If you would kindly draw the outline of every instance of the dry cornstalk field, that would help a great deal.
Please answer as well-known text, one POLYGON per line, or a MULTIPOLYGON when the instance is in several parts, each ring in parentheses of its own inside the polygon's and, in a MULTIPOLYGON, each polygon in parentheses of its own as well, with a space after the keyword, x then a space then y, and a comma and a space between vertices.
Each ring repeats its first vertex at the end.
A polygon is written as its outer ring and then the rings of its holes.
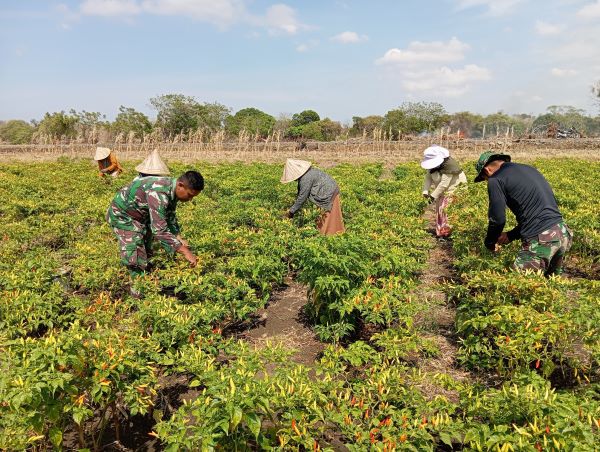
POLYGON ((440 144, 450 149, 452 155, 460 160, 473 160, 484 150, 491 149, 509 153, 517 160, 530 160, 542 157, 570 157, 583 158, 596 161, 600 159, 600 138, 576 139, 506 139, 498 138, 486 140, 468 139, 446 139, 438 137, 427 137, 400 141, 352 139, 330 142, 307 142, 302 146, 299 142, 274 140, 258 141, 250 139, 233 141, 213 140, 206 142, 163 142, 125 143, 61 143, 26 145, 0 145, 0 161, 25 161, 54 160, 60 157, 79 158, 88 158, 92 156, 97 145, 107 146, 116 151, 121 160, 131 160, 142 159, 153 149, 158 148, 162 156, 167 160, 187 161, 228 162, 236 161, 253 162, 282 162, 289 157, 305 159, 318 163, 364 162, 373 161, 383 162, 390 165, 419 159, 424 149, 431 144, 440 144))

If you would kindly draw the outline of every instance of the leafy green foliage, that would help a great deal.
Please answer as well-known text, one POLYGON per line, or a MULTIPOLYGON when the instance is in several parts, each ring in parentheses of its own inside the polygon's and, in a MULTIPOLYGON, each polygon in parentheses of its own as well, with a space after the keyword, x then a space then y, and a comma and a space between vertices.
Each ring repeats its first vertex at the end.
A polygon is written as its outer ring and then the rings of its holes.
POLYGON ((11 144, 25 144, 29 143, 35 130, 31 124, 21 120, 10 120, 0 124, 0 139, 11 144))
POLYGON ((136 138, 142 138, 144 134, 150 133, 152 129, 152 125, 148 117, 144 114, 135 110, 134 108, 121 106, 119 108, 119 112, 111 126, 113 131, 118 134, 124 134, 126 138, 132 132, 136 138))
POLYGON ((223 105, 216 103, 207 103, 201 104, 192 96, 187 96, 179 94, 167 94, 159 96, 150 99, 150 103, 157 112, 157 116, 155 126, 161 128, 166 135, 174 135, 194 131, 200 128, 204 128, 212 131, 221 129, 229 115, 230 110, 223 105))
POLYGON ((225 121, 225 129, 230 135, 237 136, 243 129, 252 135, 257 135, 261 137, 266 138, 272 131, 276 121, 275 118, 270 115, 255 108, 245 108, 237 112, 232 116, 228 116, 225 121))
POLYGON ((76 126, 79 120, 77 116, 72 114, 68 114, 63 111, 60 112, 48 113, 45 114, 38 127, 38 131, 43 134, 60 138, 62 137, 73 138, 77 135, 76 126))
MULTIPOLYGON (((125 291, 126 271, 119 265, 115 241, 103 217, 117 185, 100 183, 88 163, 65 160, 58 163, 0 165, 0 321, 0 450, 61 449, 68 438, 78 438, 76 447, 101 450, 106 444, 107 432, 139 415, 154 425, 151 433, 165 450, 337 450, 344 446, 351 450, 595 450, 600 418, 598 368, 600 364, 598 282, 591 277, 597 261, 598 213, 594 208, 595 164, 565 160, 536 162, 555 190, 563 213, 577 235, 566 269, 591 278, 551 278, 507 272, 517 245, 506 247, 496 259, 481 246, 486 217, 485 186, 470 185, 449 208, 455 229, 452 244, 461 280, 446 284, 446 291, 458 308, 456 323, 460 347, 457 364, 465 377, 457 378, 427 366, 428 360, 444 358, 445 349, 421 324, 431 305, 416 291, 429 248, 424 227, 420 189, 423 174, 417 163, 396 167, 393 180, 379 180, 382 165, 340 165, 328 170, 340 184, 347 233, 338 237, 320 237, 313 224, 319 210, 307 204, 292 222, 280 218, 296 197, 294 187, 278 183, 282 167, 263 164, 201 165, 207 189, 192 202, 180 205, 177 212, 183 232, 200 260, 194 269, 157 247, 152 262, 154 270, 140 279, 146 298, 134 301, 125 291), (330 342, 312 368, 294 363, 292 350, 276 345, 254 348, 231 332, 266 303, 290 271, 309 288, 308 316, 315 331, 330 342), (190 400, 175 409, 164 402, 170 388, 163 386, 169 376, 185 377, 190 400)), ((175 175, 189 166, 172 163, 175 175)))
POLYGON ((384 119, 384 130, 390 130, 394 138, 397 138, 399 134, 405 134, 427 132, 432 132, 443 124, 447 119, 447 113, 445 109, 441 104, 434 102, 404 102, 398 109, 392 110, 387 112, 384 119))

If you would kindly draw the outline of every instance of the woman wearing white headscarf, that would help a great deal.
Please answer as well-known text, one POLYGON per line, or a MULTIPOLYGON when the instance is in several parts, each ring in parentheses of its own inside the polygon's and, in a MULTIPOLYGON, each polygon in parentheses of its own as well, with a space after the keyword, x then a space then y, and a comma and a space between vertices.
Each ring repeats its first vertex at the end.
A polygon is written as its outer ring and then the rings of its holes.
POLYGON ((298 192, 296 201, 286 214, 287 218, 292 218, 295 214, 302 206, 307 199, 319 207, 322 211, 321 215, 317 218, 317 227, 322 235, 331 235, 345 232, 341 208, 339 187, 333 178, 324 172, 316 168, 312 167, 310 162, 301 160, 287 159, 281 180, 282 183, 288 183, 298 179, 298 192))
POLYGON ((423 188, 423 196, 430 202, 435 202, 436 218, 436 236, 442 238, 448 237, 451 233, 451 225, 449 224, 446 210, 452 199, 452 194, 459 185, 467 182, 466 176, 457 161, 450 157, 448 149, 435 145, 425 149, 421 167, 427 170, 425 177, 423 188))

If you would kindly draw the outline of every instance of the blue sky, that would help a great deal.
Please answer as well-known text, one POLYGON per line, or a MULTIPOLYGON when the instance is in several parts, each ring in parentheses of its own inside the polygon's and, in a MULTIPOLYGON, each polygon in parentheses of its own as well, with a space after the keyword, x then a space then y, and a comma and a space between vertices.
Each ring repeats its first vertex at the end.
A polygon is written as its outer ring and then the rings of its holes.
POLYGON ((154 115, 148 100, 160 94, 179 93, 196 97, 201 102, 220 102, 235 111, 252 106, 276 116, 313 108, 322 116, 349 123, 354 115, 384 114, 406 101, 432 101, 441 103, 449 112, 468 111, 486 114, 501 110, 510 113, 542 113, 551 105, 571 105, 596 114, 589 86, 600 78, 600 0, 396 0, 353 1, 349 0, 295 1, 229 0, 1 0, 0 5, 0 119, 39 119, 47 112, 73 109, 102 112, 113 120, 121 104, 154 115))

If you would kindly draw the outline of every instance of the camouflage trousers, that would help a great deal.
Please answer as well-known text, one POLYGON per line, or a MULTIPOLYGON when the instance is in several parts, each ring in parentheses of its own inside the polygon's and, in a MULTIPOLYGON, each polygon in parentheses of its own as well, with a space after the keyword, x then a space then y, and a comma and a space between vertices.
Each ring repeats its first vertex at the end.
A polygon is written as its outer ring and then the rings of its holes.
POLYGON ((148 260, 152 252, 152 235, 149 230, 142 232, 131 231, 113 228, 113 230, 118 240, 121 263, 129 269, 131 277, 134 278, 143 274, 146 270, 148 266, 148 260))
POLYGON ((528 270, 543 271, 545 276, 549 276, 554 274, 558 275, 562 273, 565 254, 570 250, 573 238, 572 230, 562 221, 539 234, 536 238, 528 240, 523 240, 522 247, 517 256, 514 263, 514 267, 519 270, 528 270))

